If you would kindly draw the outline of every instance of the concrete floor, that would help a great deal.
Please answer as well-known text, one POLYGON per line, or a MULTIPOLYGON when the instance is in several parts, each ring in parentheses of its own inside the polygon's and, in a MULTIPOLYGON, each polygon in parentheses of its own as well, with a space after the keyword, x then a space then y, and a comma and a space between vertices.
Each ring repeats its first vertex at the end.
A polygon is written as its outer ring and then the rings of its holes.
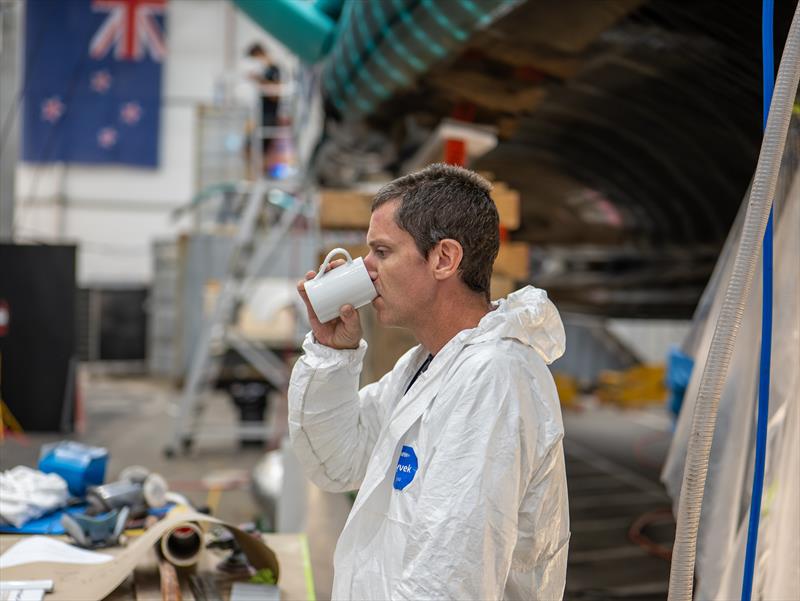
MULTIPOLYGON (((569 481, 572 529, 566 599, 666 599, 669 562, 650 555, 627 539, 628 528, 639 515, 670 506, 657 477, 669 440, 669 422, 661 409, 622 411, 588 405, 580 411, 565 412, 567 469, 569 481)), ((85 431, 68 437, 108 448, 111 454, 106 479, 114 479, 124 467, 138 463, 166 477, 172 489, 185 495, 197 506, 208 506, 222 519, 238 523, 255 520, 264 512, 251 493, 251 471, 264 454, 264 449, 243 447, 234 439, 207 441, 199 439, 189 454, 167 459, 163 451, 169 440, 179 392, 167 383, 145 378, 119 378, 95 376, 85 378, 83 389, 85 431)), ((350 500, 346 495, 325 493, 309 485, 305 520, 318 599, 330 599, 332 576, 331 559, 335 543, 349 510, 350 500)), ((0 448, 0 470, 18 465, 35 466, 41 444, 66 437, 54 434, 30 433, 25 440, 8 437, 0 448)), ((207 417, 234 425, 238 416, 226 396, 218 395, 208 404, 207 417)), ((674 524, 670 519, 646 529, 646 533, 658 542, 671 546, 674 524)))
POLYGON ((565 446, 570 504, 571 538, 565 599, 629 599, 639 601, 666 599, 669 575, 669 562, 664 558, 651 555, 628 538, 629 529, 640 516, 652 515, 653 523, 642 530, 646 536, 666 549, 670 549, 674 535, 674 521, 669 510, 671 504, 657 478, 670 441, 670 422, 662 409, 636 410, 620 410, 591 406, 579 412, 565 412, 565 446))

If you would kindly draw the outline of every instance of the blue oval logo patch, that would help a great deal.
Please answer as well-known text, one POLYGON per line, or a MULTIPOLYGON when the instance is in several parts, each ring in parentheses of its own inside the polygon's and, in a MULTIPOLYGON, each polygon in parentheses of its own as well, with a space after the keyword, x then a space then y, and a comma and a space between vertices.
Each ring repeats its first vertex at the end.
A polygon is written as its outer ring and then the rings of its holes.
POLYGON ((413 481, 418 467, 418 462, 416 454, 412 447, 403 445, 398 462, 393 487, 398 490, 402 490, 413 481))

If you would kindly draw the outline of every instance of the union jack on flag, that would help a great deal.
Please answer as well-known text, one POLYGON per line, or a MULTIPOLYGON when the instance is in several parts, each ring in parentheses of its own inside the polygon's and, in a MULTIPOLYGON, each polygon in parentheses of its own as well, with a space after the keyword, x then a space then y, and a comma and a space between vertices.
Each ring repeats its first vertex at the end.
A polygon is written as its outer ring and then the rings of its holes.
POLYGON ((146 50, 153 60, 161 62, 166 54, 162 31, 154 15, 163 15, 166 0, 92 0, 92 10, 108 13, 106 19, 91 39, 90 54, 94 59, 102 59, 114 46, 116 58, 127 60, 141 60, 146 50))
POLYGON ((26 5, 26 34, 25 87, 22 156, 25 161, 38 162, 112 163, 148 167, 158 166, 162 64, 168 55, 165 36, 167 0, 27 0, 26 5))

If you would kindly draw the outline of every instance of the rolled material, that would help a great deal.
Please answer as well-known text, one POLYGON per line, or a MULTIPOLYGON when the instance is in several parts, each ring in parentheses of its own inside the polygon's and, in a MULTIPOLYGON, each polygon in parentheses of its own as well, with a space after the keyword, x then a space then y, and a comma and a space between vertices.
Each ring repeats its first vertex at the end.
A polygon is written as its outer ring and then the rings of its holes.
POLYGON ((196 523, 187 522, 179 525, 164 534, 160 540, 159 547, 161 554, 168 562, 177 567, 190 567, 199 561, 203 548, 203 532, 196 523))

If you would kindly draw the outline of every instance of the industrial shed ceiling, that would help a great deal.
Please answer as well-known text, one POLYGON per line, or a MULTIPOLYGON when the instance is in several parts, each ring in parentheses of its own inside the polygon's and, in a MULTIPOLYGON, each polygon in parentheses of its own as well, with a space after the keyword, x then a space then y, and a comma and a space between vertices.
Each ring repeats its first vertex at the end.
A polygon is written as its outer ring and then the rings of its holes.
MULTIPOLYGON (((690 317, 754 172, 761 138, 761 3, 757 1, 592 0, 526 1, 505 12, 416 76, 415 85, 400 89, 368 110, 328 103, 328 137, 322 143, 317 172, 328 185, 351 185, 354 180, 401 174, 403 164, 442 118, 455 117, 497 127, 498 146, 471 165, 520 190, 522 197, 522 227, 513 237, 534 244, 534 283, 546 286, 557 300, 574 309, 606 314, 690 317), (362 170, 342 171, 324 163, 331 156, 365 166, 362 170)), ((781 50, 796 2, 775 3, 775 51, 781 50)), ((335 43, 357 45, 360 39, 343 27, 335 43)))

